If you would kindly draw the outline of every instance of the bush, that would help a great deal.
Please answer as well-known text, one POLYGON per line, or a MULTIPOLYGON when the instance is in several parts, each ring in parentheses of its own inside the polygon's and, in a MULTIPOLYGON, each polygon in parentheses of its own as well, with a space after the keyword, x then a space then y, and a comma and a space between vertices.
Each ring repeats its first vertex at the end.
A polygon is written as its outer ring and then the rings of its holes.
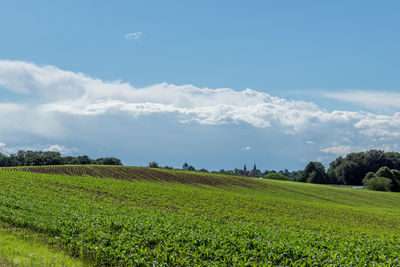
POLYGON ((285 175, 278 173, 269 173, 265 175, 261 178, 270 179, 279 180, 283 180, 285 181, 290 180, 285 175))
POLYGON ((391 191, 392 183, 392 179, 376 176, 366 180, 365 179, 365 184, 369 190, 380 191, 391 191))

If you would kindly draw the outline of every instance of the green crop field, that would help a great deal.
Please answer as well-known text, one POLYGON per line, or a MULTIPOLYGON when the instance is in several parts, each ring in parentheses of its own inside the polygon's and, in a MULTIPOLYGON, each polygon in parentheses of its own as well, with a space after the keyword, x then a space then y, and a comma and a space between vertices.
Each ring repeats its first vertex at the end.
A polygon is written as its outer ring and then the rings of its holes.
MULTIPOLYGON (((48 264, 59 265, 176 265, 182 266, 237 265, 272 265, 291 266, 334 265, 339 266, 382 265, 393 266, 400 265, 400 194, 341 188, 329 186, 171 170, 115 166, 48 166, 34 167, 0 168, 0 226, 5 229, 4 234, 12 244, 27 242, 34 236, 34 242, 50 255, 56 255, 60 260, 48 264)), ((15 255, 29 257, 28 246, 21 246, 15 255)), ((0 253, 7 250, 3 241, 0 230, 0 253)), ((5 262, 14 262, 12 258, 3 257, 5 262)), ((47 257, 41 265, 49 263, 47 257)))

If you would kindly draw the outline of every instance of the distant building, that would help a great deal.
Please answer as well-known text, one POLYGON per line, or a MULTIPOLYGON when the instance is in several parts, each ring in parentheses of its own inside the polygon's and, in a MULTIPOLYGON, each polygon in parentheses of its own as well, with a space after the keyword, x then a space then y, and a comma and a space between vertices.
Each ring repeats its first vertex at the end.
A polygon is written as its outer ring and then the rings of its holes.
POLYGON ((189 165, 185 162, 182 167, 183 170, 189 170, 189 165))
POLYGON ((254 162, 254 165, 253 170, 249 171, 247 171, 246 165, 244 165, 244 169, 243 170, 244 176, 251 177, 256 177, 258 172, 257 171, 256 165, 254 162))

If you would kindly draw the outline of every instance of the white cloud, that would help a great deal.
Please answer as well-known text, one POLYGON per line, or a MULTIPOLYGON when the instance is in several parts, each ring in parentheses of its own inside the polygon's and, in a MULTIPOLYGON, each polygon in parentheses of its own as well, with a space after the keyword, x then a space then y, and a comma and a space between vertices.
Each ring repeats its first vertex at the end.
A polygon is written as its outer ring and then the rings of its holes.
POLYGON ((383 109, 387 110, 391 108, 400 108, 400 93, 373 91, 349 90, 349 91, 335 92, 329 92, 321 93, 324 97, 361 105, 373 110, 383 109))
POLYGON ((56 145, 50 145, 40 150, 46 151, 57 152, 58 152, 62 154, 67 154, 73 151, 77 151, 74 149, 70 149, 62 145, 54 144, 56 145))
POLYGON ((141 38, 142 34, 141 32, 136 32, 134 33, 129 33, 125 35, 125 39, 132 40, 137 40, 141 38))
POLYGON ((339 146, 334 146, 325 148, 320 150, 322 152, 337 155, 344 156, 350 153, 355 151, 357 149, 352 148, 351 146, 345 145, 341 145, 339 146))
POLYGON ((306 144, 312 145, 310 144, 315 144, 315 141, 306 141, 306 144))
POLYGON ((240 150, 245 151, 250 151, 251 149, 251 147, 249 146, 245 146, 247 147, 244 147, 240 150))
POLYGON ((328 147, 325 148, 320 150, 322 152, 327 154, 331 154, 337 156, 345 156, 350 153, 352 153, 371 150, 374 149, 376 150, 391 151, 399 150, 397 149, 399 148, 397 144, 390 144, 383 142, 379 144, 368 143, 365 143, 359 146, 360 145, 336 145, 328 147))
POLYGON ((131 116, 132 120, 153 114, 170 115, 180 122, 189 124, 194 123, 209 125, 236 124, 247 124, 257 128, 270 128, 288 134, 310 133, 314 132, 324 136, 331 136, 356 140, 365 137, 374 140, 394 140, 400 136, 400 112, 389 115, 381 115, 369 112, 327 111, 310 102, 300 101, 292 101, 249 89, 238 91, 228 88, 199 88, 192 85, 178 85, 163 83, 137 89, 130 84, 119 81, 105 81, 79 73, 62 70, 54 66, 39 66, 28 62, 0 60, 0 86, 18 94, 32 95, 30 102, 0 103, 0 133, 24 132, 44 137, 59 137, 68 134, 71 130, 67 126, 68 121, 86 116, 95 117, 110 115, 118 116, 127 114, 131 116))
POLYGON ((62 154, 66 154, 77 151, 77 149, 73 148, 67 148, 66 146, 62 145, 54 144, 56 145, 42 145, 38 144, 28 145, 14 146, 10 146, 10 147, 3 143, 0 143, 0 150, 5 153, 9 154, 19 152, 17 151, 22 150, 29 151, 27 150, 36 151, 44 151, 59 152, 62 154))

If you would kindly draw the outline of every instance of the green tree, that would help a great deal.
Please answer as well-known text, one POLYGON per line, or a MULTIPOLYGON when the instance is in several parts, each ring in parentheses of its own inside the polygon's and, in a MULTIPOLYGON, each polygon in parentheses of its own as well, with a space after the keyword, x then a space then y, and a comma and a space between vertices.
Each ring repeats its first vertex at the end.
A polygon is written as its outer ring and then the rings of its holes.
POLYGON ((319 162, 309 162, 303 171, 299 172, 298 176, 297 177, 297 181, 304 182, 321 184, 325 184, 329 182, 328 181, 327 175, 325 171, 325 167, 319 162))
POLYGON ((367 174, 363 180, 363 184, 369 189, 373 190, 388 191, 392 191, 399 192, 400 190, 400 171, 398 170, 392 170, 385 166, 386 167, 381 167, 376 173, 370 172, 367 173, 367 174), (384 180, 389 178, 390 182, 390 187, 388 184, 387 180, 384 180))
POLYGON ((195 171, 195 169, 191 164, 189 167, 188 165, 188 170, 191 171, 195 171))
POLYGON ((392 185, 392 180, 388 178, 376 176, 375 176, 370 179, 366 180, 365 185, 368 189, 376 191, 391 191, 392 185))
POLYGON ((150 162, 149 165, 150 168, 159 168, 159 164, 157 162, 153 161, 154 162, 150 162))
POLYGON ((387 167, 390 169, 396 169, 400 170, 400 153, 394 152, 386 152, 379 150, 371 150, 366 152, 352 153, 348 154, 345 158, 340 157, 330 163, 330 166, 327 172, 329 177, 329 181, 341 184, 356 185, 361 185, 363 180, 368 172, 376 172, 382 167, 387 167))
POLYGON ((90 164, 91 164, 91 160, 90 159, 87 155, 82 155, 84 156, 78 156, 77 158, 79 162, 79 164, 85 165, 90 164))
POLYGON ((5 167, 10 166, 10 161, 8 157, 2 153, 0 153, 0 166, 5 167))

